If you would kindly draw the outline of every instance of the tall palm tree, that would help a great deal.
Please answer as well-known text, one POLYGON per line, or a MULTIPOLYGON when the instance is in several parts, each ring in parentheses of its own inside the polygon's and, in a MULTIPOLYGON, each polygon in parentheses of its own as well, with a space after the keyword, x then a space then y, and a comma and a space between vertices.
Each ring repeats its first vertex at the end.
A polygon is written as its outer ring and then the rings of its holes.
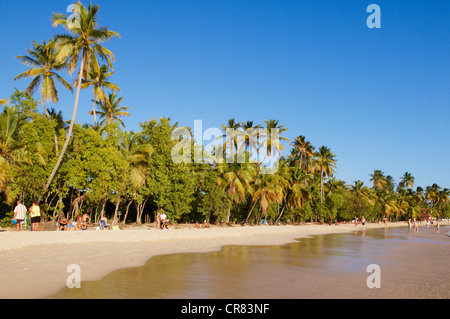
POLYGON ((114 61, 114 56, 112 52, 99 44, 114 37, 120 37, 118 33, 99 26, 97 20, 97 15, 99 7, 90 5, 87 9, 80 1, 75 6, 79 22, 75 25, 70 23, 67 14, 54 14, 53 19, 53 26, 63 25, 71 34, 60 35, 56 35, 56 48, 58 51, 56 58, 60 61, 69 61, 69 73, 72 73, 76 68, 81 55, 81 59, 77 84, 77 89, 72 117, 63 148, 52 172, 45 186, 44 192, 47 191, 53 179, 65 153, 71 137, 77 111, 80 91, 83 79, 87 80, 90 69, 99 72, 99 66, 97 56, 106 60, 112 70, 112 64, 111 60, 114 61))
MULTIPOLYGON (((89 74, 87 79, 82 79, 81 89, 86 89, 92 86, 94 97, 94 102, 92 114, 94 115, 94 120, 95 126, 97 126, 96 107, 96 103, 108 103, 108 97, 103 89, 109 89, 113 91, 121 91, 117 85, 110 82, 108 80, 114 72, 110 71, 108 65, 102 65, 99 70, 99 73, 94 70, 90 70, 89 74)), ((73 86, 77 86, 77 81, 75 81, 73 86)))
POLYGON ((56 58, 55 40, 50 40, 47 44, 44 40, 42 44, 35 42, 33 48, 27 50, 30 56, 16 56, 23 64, 33 67, 27 71, 16 76, 14 80, 17 80, 23 78, 34 78, 26 90, 31 96, 39 86, 40 87, 41 101, 43 107, 46 115, 50 119, 45 103, 51 100, 54 104, 58 102, 58 92, 57 92, 54 80, 55 79, 61 84, 73 93, 72 87, 56 72, 68 68, 68 65, 64 59, 62 60, 56 58))
POLYGON ((226 151, 228 145, 230 152, 230 158, 234 160, 234 155, 235 151, 237 152, 240 134, 239 130, 241 127, 241 123, 237 122, 234 118, 230 118, 232 119, 229 119, 227 125, 222 125, 222 129, 226 133, 221 137, 226 139, 223 145, 224 156, 226 156, 226 151))
POLYGON ((240 122, 240 126, 243 130, 242 135, 243 133, 243 144, 242 142, 240 149, 244 149, 246 153, 247 152, 251 153, 252 150, 257 150, 258 148, 258 142, 260 125, 255 125, 254 126, 253 121, 249 121, 245 122, 240 122))
MULTIPOLYGON (((266 147, 266 152, 265 157, 271 156, 273 150, 275 150, 281 158, 281 151, 285 149, 280 140, 287 141, 287 142, 290 140, 280 135, 288 130, 284 125, 280 125, 278 120, 270 119, 265 121, 265 128, 267 132, 266 140, 262 144, 262 146, 266 147)), ((263 161, 264 162, 265 158, 263 161)))
POLYGON ((329 148, 325 146, 321 146, 316 154, 317 159, 316 160, 316 167, 320 173, 321 189, 321 201, 322 203, 325 196, 324 191, 324 177, 328 177, 328 178, 332 177, 335 172, 333 168, 336 168, 336 163, 335 154, 331 152, 329 148))
POLYGON ((411 188, 414 186, 415 180, 413 176, 410 173, 406 172, 405 172, 402 177, 400 181, 399 186, 402 188, 411 188))
POLYGON ((381 170, 374 170, 374 173, 370 175, 371 177, 370 181, 373 182, 373 188, 378 189, 379 189, 383 188, 386 184, 386 178, 384 174, 381 170))
MULTIPOLYGON (((108 99, 105 101, 96 101, 100 109, 97 113, 99 114, 100 119, 103 119, 102 124, 106 121, 109 125, 116 121, 120 123, 124 127, 126 126, 121 119, 122 116, 130 116, 130 114, 126 111, 130 108, 126 106, 120 106, 121 100, 122 102, 123 97, 117 98, 116 92, 113 92, 108 95, 108 99)), ((93 111, 90 111, 89 114, 93 114, 93 111)))
POLYGON ((304 158, 309 159, 314 157, 314 148, 310 142, 306 140, 305 136, 297 136, 291 144, 293 148, 291 155, 295 157, 295 158, 299 158, 299 166, 302 170, 304 165, 303 160, 304 158))

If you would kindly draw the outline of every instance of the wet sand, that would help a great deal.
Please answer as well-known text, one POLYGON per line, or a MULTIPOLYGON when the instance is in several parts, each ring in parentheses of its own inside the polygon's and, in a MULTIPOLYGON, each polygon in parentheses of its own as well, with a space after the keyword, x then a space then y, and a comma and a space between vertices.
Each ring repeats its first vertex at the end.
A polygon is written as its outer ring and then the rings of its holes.
MULTIPOLYGON (((295 242, 297 238, 305 238, 316 235, 361 231, 361 226, 348 225, 339 226, 317 225, 283 226, 229 227, 231 228, 151 230, 67 232, 48 232, 26 233, 6 232, 0 233, 0 298, 47 298, 64 288, 68 277, 67 267, 72 264, 80 265, 82 282, 99 280, 118 269, 143 266, 153 256, 183 253, 201 253, 217 251, 226 246, 249 245, 280 245, 295 242)), ((397 260, 399 267, 394 263, 384 267, 391 267, 384 278, 387 282, 398 283, 393 290, 383 289, 388 296, 380 298, 388 298, 402 295, 402 291, 411 292, 402 282, 403 275, 411 279, 411 274, 416 272, 431 282, 426 291, 431 292, 430 298, 448 298, 448 292, 439 292, 437 297, 432 292, 443 289, 434 281, 449 278, 448 249, 449 241, 442 226, 441 234, 425 233, 413 234, 417 237, 431 236, 435 244, 416 243, 407 249, 402 248, 397 253, 385 257, 392 261, 397 260), (447 258, 442 262, 442 253, 447 253, 447 258), (403 270, 405 263, 409 267, 407 271, 403 270)), ((388 232, 391 227, 401 227, 407 231, 405 223, 389 224, 388 232)), ((380 228, 373 224, 369 224, 368 229, 380 228)), ((265 296, 246 296, 245 298, 262 298, 265 296)), ((314 269, 307 277, 314 278, 314 269)), ((323 294, 317 298, 329 298, 323 294)), ((418 298, 427 298, 428 293, 418 298)))

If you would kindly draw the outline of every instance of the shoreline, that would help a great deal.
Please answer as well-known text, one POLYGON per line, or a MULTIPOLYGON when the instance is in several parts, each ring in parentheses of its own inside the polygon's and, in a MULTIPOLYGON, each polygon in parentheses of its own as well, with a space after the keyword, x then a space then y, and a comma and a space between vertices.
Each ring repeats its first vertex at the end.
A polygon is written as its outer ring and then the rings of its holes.
MULTIPOLYGON (((152 229, 140 230, 58 232, 54 231, 30 232, 0 232, 0 299, 33 299, 48 298, 66 286, 66 281, 71 273, 67 271, 69 265, 79 265, 81 272, 81 281, 101 280, 105 276, 118 269, 143 266, 153 256, 177 253, 191 253, 215 251, 230 245, 282 245, 294 242, 298 239, 319 235, 362 231, 362 225, 347 224, 331 225, 306 224, 295 226, 247 226, 215 227, 203 229, 187 228, 160 230, 152 229)), ((388 223, 388 228, 408 227, 405 222, 388 223)), ((385 225, 379 226, 369 223, 365 229, 383 229, 385 225)))

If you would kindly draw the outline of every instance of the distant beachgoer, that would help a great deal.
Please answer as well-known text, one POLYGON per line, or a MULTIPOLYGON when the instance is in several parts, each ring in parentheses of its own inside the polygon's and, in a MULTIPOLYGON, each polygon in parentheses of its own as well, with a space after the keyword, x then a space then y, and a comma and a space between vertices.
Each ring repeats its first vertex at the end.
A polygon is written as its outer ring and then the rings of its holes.
POLYGON ((196 221, 195 226, 195 228, 199 229, 200 228, 200 224, 196 221))
POLYGON ((61 231, 65 231, 67 226, 68 221, 67 220, 65 217, 62 217, 59 221, 59 230, 61 231))
POLYGON ((419 232, 418 225, 418 223, 416 219, 414 219, 414 232, 419 232))
POLYGON ((160 229, 161 225, 160 213, 161 212, 157 211, 156 218, 156 229, 160 229))
POLYGON ((83 230, 84 224, 81 216, 78 216, 75 224, 75 230, 83 230))
POLYGON ((31 227, 32 231, 38 231, 39 229, 39 225, 41 217, 40 208, 34 200, 29 210, 30 211, 31 227))
POLYGON ((17 220, 16 221, 16 227, 17 231, 21 231, 23 230, 23 226, 25 222, 27 209, 26 210, 26 206, 22 204, 20 200, 18 202, 17 200, 17 205, 14 210, 14 214, 13 219, 17 220))
POLYGON ((355 215, 355 227, 356 227, 358 223, 358 219, 355 215))
POLYGON ((202 228, 209 228, 211 227, 207 224, 206 220, 205 220, 202 225, 202 228))
POLYGON ((440 229, 439 220, 436 220, 436 226, 437 230, 436 228, 436 233, 439 233, 440 229))
POLYGON ((408 224, 409 232, 411 232, 412 225, 411 220, 412 219, 408 219, 408 224))
POLYGON ((167 216, 164 211, 163 209, 161 215, 160 213, 161 224, 161 228, 164 228, 166 226, 167 220, 167 216))
POLYGON ((384 216, 383 220, 385 227, 386 229, 387 227, 387 218, 385 217, 384 216))
POLYGON ((362 216, 361 222, 363 226, 363 229, 365 229, 365 225, 366 221, 364 216, 362 216))
POLYGON ((87 229, 87 219, 91 220, 90 219, 90 216, 85 213, 82 215, 83 229, 87 229))

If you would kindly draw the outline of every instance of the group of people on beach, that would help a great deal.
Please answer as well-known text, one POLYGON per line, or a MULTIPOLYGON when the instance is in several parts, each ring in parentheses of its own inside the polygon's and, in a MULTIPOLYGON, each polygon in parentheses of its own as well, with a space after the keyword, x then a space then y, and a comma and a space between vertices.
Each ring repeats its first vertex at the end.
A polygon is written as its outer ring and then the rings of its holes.
POLYGON ((87 220, 90 219, 89 215, 85 214, 81 215, 83 216, 78 216, 74 222, 74 220, 70 220, 70 221, 66 218, 64 216, 59 219, 57 226, 57 230, 62 231, 71 231, 86 230, 87 228, 87 220))
POLYGON ((15 209, 14 208, 13 222, 15 222, 17 231, 22 231, 27 220, 31 221, 31 231, 39 231, 39 226, 41 215, 40 208, 35 201, 32 202, 32 206, 28 209, 22 204, 21 200, 18 200, 15 209))
MULTIPOLYGON (((409 232, 411 232, 412 227, 414 227, 414 232, 419 232, 419 223, 417 219, 415 217, 412 222, 410 218, 408 221, 409 232)), ((436 233, 439 233, 440 231, 440 226, 439 221, 440 220, 436 219, 436 233)), ((432 220, 427 219, 426 222, 426 227, 429 227, 433 225, 433 224, 432 220)))

